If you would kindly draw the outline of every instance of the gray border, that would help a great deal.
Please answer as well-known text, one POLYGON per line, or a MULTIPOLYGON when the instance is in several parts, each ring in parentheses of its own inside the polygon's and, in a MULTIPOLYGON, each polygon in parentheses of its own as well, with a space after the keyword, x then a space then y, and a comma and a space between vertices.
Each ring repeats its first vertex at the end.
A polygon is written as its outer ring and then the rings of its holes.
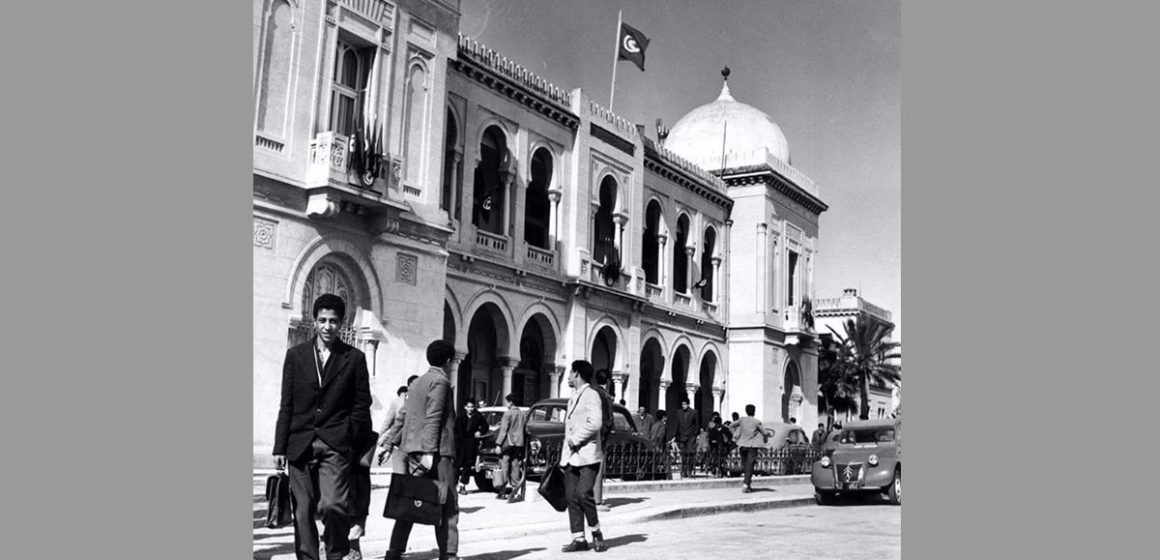
POLYGON ((251 297, 251 6, 245 2, 24 2, 5 5, 5 90, 4 287, 16 308, 4 330, 5 356, 20 360, 5 367, 4 500, 7 512, 3 557, 220 559, 244 557, 251 552, 251 297), (13 326, 22 334, 9 348, 13 326))
POLYGON ((1155 219, 1141 214, 1153 208, 1124 201, 1125 190, 1155 189, 1155 173, 1143 169, 1155 161, 1156 39, 1156 5, 1125 2, 908 2, 904 5, 904 293, 908 327, 905 342, 908 476, 902 545, 907 558, 1129 558, 1155 555, 1155 546, 1133 548, 1131 539, 1152 537, 1155 512, 1131 512, 1144 463, 1135 461, 1137 450, 1147 454, 1133 422, 1121 416, 1137 384, 1117 381, 1116 369, 1151 378, 1156 366, 1128 368, 1117 363, 1139 350, 1155 347, 1155 327, 1136 329, 1112 312, 1142 313, 1133 299, 1156 291, 1129 269, 1139 255, 1155 255, 1155 236, 1138 230, 1155 219), (1150 110, 1149 127, 1140 122, 1150 110))

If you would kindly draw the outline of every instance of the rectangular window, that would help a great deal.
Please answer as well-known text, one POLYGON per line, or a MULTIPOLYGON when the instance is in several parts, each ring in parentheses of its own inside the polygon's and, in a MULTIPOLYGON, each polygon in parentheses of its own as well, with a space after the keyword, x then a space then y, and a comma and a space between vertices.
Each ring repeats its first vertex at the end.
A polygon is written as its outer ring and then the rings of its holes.
POLYGON ((788 253, 788 271, 787 294, 786 306, 791 306, 795 305, 797 274, 797 270, 798 254, 791 250, 788 253))
POLYGON ((331 116, 330 129, 339 135, 350 136, 355 132, 358 112, 362 110, 373 54, 373 48, 362 48, 340 38, 337 43, 334 68, 334 74, 332 78, 331 116))

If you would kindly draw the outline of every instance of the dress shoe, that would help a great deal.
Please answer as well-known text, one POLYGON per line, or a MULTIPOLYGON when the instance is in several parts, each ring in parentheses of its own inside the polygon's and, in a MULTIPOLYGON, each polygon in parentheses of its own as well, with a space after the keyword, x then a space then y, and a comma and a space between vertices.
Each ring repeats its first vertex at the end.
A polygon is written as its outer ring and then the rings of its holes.
POLYGON ((562 547, 561 551, 566 553, 571 552, 584 551, 589 550, 589 546, 586 540, 581 539, 577 539, 566 545, 562 547))
POLYGON ((742 488, 742 493, 751 493, 752 491, 751 487, 747 486, 746 486, 742 488))
POLYGON ((607 550, 607 546, 604 541, 601 531, 595 531, 592 533, 593 545, 592 547, 595 552, 603 552, 607 550))

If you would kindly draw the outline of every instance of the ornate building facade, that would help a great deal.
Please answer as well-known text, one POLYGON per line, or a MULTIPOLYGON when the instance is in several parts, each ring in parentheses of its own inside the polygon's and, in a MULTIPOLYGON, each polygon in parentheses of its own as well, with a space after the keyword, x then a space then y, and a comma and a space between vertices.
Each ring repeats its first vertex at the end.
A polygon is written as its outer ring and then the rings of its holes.
POLYGON ((826 209, 812 180, 789 165, 788 144, 768 115, 733 100, 726 84, 719 99, 686 115, 666 138, 649 139, 643 128, 609 112, 580 90, 559 88, 512 61, 458 34, 458 0, 254 0, 254 436, 256 465, 267 459, 271 447, 284 351, 309 335, 310 303, 318 293, 343 294, 351 308, 343 337, 366 352, 371 370, 374 420, 407 377, 425 370, 424 347, 436 337, 454 342, 456 403, 468 398, 495 403, 513 392, 526 404, 566 393, 565 370, 573 359, 586 359, 610 375, 609 390, 631 408, 675 409, 684 395, 704 417, 757 405, 759 417, 773 420, 794 416, 807 425, 816 417, 816 338, 802 311, 812 292, 818 215, 826 209))

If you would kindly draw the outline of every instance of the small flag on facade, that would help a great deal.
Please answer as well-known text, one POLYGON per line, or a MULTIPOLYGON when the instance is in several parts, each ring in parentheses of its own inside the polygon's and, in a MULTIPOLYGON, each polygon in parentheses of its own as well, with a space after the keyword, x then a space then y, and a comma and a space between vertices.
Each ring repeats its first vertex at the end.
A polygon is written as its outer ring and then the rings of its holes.
POLYGON ((638 30, 622 22, 621 25, 618 56, 618 60, 627 60, 632 62, 637 65, 640 70, 644 71, 645 53, 650 40, 642 33, 638 30))

